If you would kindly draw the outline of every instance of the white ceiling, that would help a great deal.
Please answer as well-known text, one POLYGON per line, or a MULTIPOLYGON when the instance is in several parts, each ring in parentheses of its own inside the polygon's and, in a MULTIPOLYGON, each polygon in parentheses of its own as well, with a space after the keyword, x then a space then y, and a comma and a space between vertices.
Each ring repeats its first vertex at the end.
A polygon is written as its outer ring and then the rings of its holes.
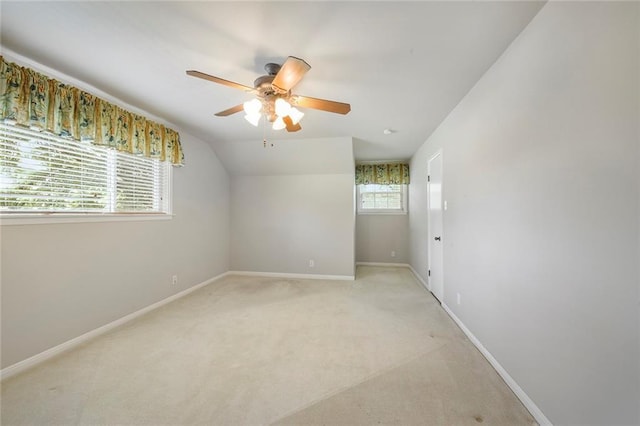
POLYGON ((222 119, 212 114, 248 100, 249 94, 185 75, 185 70, 194 69, 251 86, 255 78, 263 74, 266 62, 282 62, 289 54, 305 59, 312 67, 293 93, 351 103, 352 111, 346 116, 307 109, 299 133, 266 131, 267 139, 353 138, 356 160, 408 159, 530 21, 544 3, 515 1, 483 2, 75 2, 13 2, 4 0, 1 4, 1 42, 5 48, 89 84, 129 104, 155 115, 210 143, 226 163, 236 163, 246 149, 240 143, 234 159, 234 141, 254 141, 262 147, 263 129, 250 126, 240 113, 222 119), (395 131, 390 136, 382 133, 387 127, 395 131))

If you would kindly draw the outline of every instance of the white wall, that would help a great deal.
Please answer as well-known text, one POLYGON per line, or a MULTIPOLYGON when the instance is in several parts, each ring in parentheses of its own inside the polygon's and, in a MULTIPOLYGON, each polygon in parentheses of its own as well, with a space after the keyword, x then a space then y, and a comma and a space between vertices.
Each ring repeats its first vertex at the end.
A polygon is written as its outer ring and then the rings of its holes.
POLYGON ((228 270, 229 218, 229 180, 226 172, 208 145, 181 131, 186 164, 183 168, 173 168, 173 208, 175 216, 172 220, 123 222, 52 224, 1 227, 2 337, 2 367, 6 367, 124 316, 228 270), (178 274, 179 285, 171 286, 171 276, 178 274))
POLYGON ((409 216, 402 214, 389 215, 375 214, 361 214, 356 216, 356 262, 406 263, 405 264, 409 262, 409 239, 408 235, 409 227, 409 216), (397 255, 394 257, 390 256, 392 251, 397 255))
POLYGON ((640 393, 638 309, 639 212, 639 53, 639 3, 575 2, 549 2, 429 139, 412 160, 411 227, 412 266, 423 273, 426 240, 422 222, 425 209, 423 176, 428 154, 440 146, 444 147, 444 195, 449 207, 444 216, 445 302, 554 424, 637 424, 640 393), (461 295, 461 305, 456 305, 456 293, 461 295))
POLYGON ((231 182, 231 236, 231 270, 349 276, 354 276, 354 172, 348 174, 249 176, 234 176, 231 182), (309 259, 315 260, 315 267, 309 267, 309 259))

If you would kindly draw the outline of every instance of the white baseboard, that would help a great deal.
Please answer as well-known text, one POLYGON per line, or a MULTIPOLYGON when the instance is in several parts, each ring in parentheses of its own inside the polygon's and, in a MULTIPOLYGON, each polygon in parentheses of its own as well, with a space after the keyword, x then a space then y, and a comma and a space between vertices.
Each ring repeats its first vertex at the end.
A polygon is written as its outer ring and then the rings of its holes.
POLYGON ((355 280, 355 276, 351 275, 329 275, 311 274, 289 273, 260 272, 253 271, 229 271, 228 275, 250 276, 267 277, 282 278, 305 279, 337 280, 355 280))
POLYGON ((541 426, 552 425, 551 423, 533 401, 492 355, 463 323, 451 310, 445 303, 441 303, 443 308, 487 360, 498 373, 536 420, 541 426))
POLYGON ((400 267, 409 268, 410 266, 409 264, 405 263, 395 263, 373 262, 356 262, 357 267, 358 266, 374 266, 395 267, 400 267))
POLYGON ((24 360, 0 370, 0 381, 31 368, 57 355, 76 347, 117 327, 143 315, 151 311, 159 308, 173 301, 183 297, 211 283, 220 279, 230 273, 226 272, 221 274, 157 302, 86 333, 42 352, 24 360))

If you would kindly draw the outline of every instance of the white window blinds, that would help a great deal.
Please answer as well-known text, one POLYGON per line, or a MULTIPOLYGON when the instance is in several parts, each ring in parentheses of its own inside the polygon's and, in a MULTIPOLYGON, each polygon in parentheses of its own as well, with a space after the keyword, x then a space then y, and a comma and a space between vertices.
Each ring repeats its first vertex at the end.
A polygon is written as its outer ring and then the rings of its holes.
POLYGON ((171 166, 169 162, 122 153, 87 143, 80 142, 17 126, 0 123, 0 213, 80 212, 85 213, 170 213, 169 199, 171 166))
POLYGON ((378 184, 364 184, 357 185, 358 213, 406 213, 407 209, 407 185, 397 184, 386 185, 378 184))

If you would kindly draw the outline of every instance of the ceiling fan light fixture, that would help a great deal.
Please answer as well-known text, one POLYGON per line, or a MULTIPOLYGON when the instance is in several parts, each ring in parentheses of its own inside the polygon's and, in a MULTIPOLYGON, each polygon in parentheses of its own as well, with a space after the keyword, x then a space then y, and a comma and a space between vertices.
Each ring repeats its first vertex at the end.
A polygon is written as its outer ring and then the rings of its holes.
POLYGON ((274 122, 272 127, 274 131, 275 130, 281 130, 285 128, 286 126, 286 125, 282 117, 280 115, 274 122))
POLYGON ((258 126, 261 116, 262 115, 258 112, 254 112, 256 113, 246 114, 244 118, 251 124, 256 127, 258 126))
POLYGON ((288 115, 292 107, 291 106, 287 101, 282 98, 278 98, 275 102, 275 110, 276 114, 280 117, 284 117, 288 115))
POLYGON ((298 124, 303 117, 304 113, 294 107, 291 107, 288 114, 291 119, 293 124, 298 124))
POLYGON ((262 104, 259 99, 254 98, 253 100, 247 101, 243 103, 243 108, 247 115, 254 115, 259 114, 259 113, 262 108, 262 104))

